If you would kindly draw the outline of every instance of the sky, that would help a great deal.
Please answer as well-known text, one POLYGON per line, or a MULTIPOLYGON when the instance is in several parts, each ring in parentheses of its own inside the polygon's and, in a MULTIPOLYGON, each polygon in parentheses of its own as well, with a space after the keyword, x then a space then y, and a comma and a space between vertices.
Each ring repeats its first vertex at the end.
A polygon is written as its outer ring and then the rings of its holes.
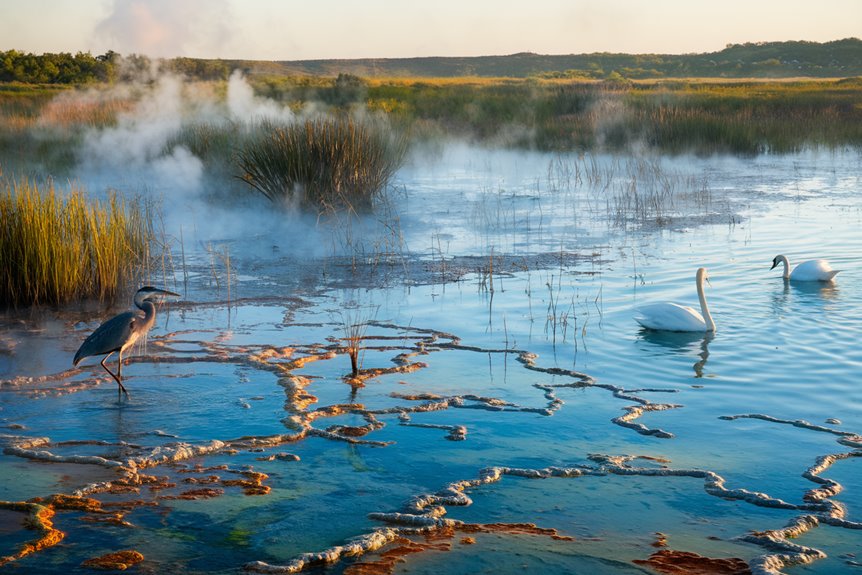
POLYGON ((97 56, 111 50, 123 55, 144 54, 153 57, 179 57, 270 60, 287 60, 502 55, 523 52, 546 54, 579 54, 597 52, 677 54, 715 52, 732 43, 797 40, 823 42, 862 35, 862 0, 644 0, 443 0, 408 2, 401 0, 0 0, 0 51, 90 53, 97 56))

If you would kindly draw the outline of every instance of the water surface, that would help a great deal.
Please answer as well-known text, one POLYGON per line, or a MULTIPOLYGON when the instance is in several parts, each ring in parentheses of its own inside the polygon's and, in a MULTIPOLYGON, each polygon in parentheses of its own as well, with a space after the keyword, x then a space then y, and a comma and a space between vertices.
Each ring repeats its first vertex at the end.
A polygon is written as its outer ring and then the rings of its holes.
MULTIPOLYGON (((2 335, 0 413, 5 451, 0 457, 0 500, 16 502, 78 492, 122 511, 125 523, 98 521, 105 514, 57 508, 53 521, 64 541, 6 565, 9 571, 56 573, 83 571, 82 560, 131 548, 144 554, 139 572, 237 573, 254 561, 280 566, 389 526, 425 545, 426 537, 374 514, 400 512, 417 496, 437 493, 455 482, 483 478, 483 468, 579 470, 579 476, 530 478, 517 471, 465 489, 471 505, 444 504, 446 517, 475 527, 437 534, 433 548, 407 555, 392 569, 401 573, 549 570, 597 573, 651 572, 641 562, 661 548, 757 563, 769 550, 740 537, 755 531, 779 530, 800 516, 838 517, 834 508, 805 506, 804 494, 818 485, 802 475, 825 454, 848 454, 819 474, 844 486, 831 499, 847 512, 841 519, 806 531, 792 542, 822 552, 827 557, 782 569, 790 574, 852 571, 860 541, 859 440, 850 435, 862 432, 862 370, 859 254, 862 250, 862 198, 857 153, 819 153, 751 158, 666 158, 655 160, 674 190, 653 212, 624 203, 624 190, 635 188, 647 199, 661 187, 629 158, 599 158, 601 182, 576 173, 577 157, 483 151, 454 146, 402 169, 389 218, 373 218, 328 245, 297 232, 298 221, 237 223, 237 212, 196 214, 184 223, 186 262, 173 273, 184 301, 161 310, 148 344, 124 369, 131 398, 118 401, 115 385, 92 358, 79 370, 67 371, 79 343, 112 311, 68 309, 6 314, 2 335), (661 299, 696 305, 694 274, 698 266, 710 269, 707 295, 718 329, 713 335, 642 331, 633 320, 633 307, 661 299), (779 252, 796 262, 821 256, 841 271, 833 285, 787 285, 770 265, 779 252), (339 346, 346 324, 363 322, 361 367, 388 369, 357 386, 345 378, 351 363, 339 346), (91 458, 124 463, 130 459, 160 482, 121 492, 103 485, 129 475, 91 458), (231 481, 253 472, 265 473, 266 494, 249 494, 231 481), (204 448, 204 454, 148 467, 180 444, 204 448), (169 498, 208 485, 218 496, 188 500, 169 498), (727 493, 710 492, 704 470, 722 477, 727 493), (230 252, 230 267, 213 256, 213 246, 230 252), (541 528, 532 534, 517 531, 525 522, 541 528), (626 423, 616 419, 645 406, 626 423)), ((39 535, 23 526, 24 513, 0 509, 1 555, 10 555, 39 535)), ((378 552, 310 570, 340 573, 358 561, 380 561, 378 552)))

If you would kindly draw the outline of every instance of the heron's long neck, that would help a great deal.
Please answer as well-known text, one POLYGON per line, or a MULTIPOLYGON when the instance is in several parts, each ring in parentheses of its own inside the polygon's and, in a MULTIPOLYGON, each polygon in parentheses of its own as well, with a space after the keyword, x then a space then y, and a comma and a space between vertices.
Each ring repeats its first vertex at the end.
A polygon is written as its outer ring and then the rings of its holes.
POLYGON ((781 276, 785 279, 789 279, 790 275, 790 268, 789 261, 787 257, 782 255, 780 258, 783 264, 784 268, 783 276, 781 276))
POLYGON ((142 329, 145 332, 149 330, 155 322, 156 314, 156 309, 154 304, 150 301, 145 301, 137 306, 144 311, 144 315, 142 329))
POLYGON ((710 313, 705 294, 703 284, 703 278, 698 278, 697 286, 697 290, 703 317, 707 327, 707 331, 715 331, 715 324, 710 313))

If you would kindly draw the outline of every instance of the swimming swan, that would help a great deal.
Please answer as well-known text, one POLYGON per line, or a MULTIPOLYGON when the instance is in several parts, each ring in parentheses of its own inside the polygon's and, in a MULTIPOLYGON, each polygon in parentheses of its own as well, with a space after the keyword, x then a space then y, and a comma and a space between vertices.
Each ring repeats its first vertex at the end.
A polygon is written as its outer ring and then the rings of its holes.
POLYGON ((714 332, 716 327, 709 310, 705 296, 703 286, 704 280, 709 281, 706 268, 698 268, 696 275, 696 283, 702 314, 690 307, 668 302, 650 304, 637 308, 638 315, 634 318, 640 325, 647 329, 682 332, 714 332))
POLYGON ((805 261, 799 264, 790 273, 790 265, 787 257, 783 255, 778 255, 773 260, 772 270, 783 262, 784 268, 783 279, 794 281, 819 281, 830 282, 840 270, 833 270, 830 265, 826 260, 821 259, 805 261))

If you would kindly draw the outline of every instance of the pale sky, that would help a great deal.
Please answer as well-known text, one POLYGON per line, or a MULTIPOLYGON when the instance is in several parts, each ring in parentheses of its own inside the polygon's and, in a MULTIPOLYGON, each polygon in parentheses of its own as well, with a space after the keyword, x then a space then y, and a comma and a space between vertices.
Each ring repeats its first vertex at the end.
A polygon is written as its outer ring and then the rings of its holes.
POLYGON ((520 52, 548 54, 574 54, 605 52, 674 54, 719 51, 729 43, 795 40, 823 42, 862 35, 862 0, 597 0, 428 0, 417 2, 402 0, 0 0, 0 52, 13 49, 25 52, 89 52, 96 56, 111 49, 123 55, 144 54, 154 57, 188 57, 232 59, 291 60, 336 58, 505 55, 520 52))

